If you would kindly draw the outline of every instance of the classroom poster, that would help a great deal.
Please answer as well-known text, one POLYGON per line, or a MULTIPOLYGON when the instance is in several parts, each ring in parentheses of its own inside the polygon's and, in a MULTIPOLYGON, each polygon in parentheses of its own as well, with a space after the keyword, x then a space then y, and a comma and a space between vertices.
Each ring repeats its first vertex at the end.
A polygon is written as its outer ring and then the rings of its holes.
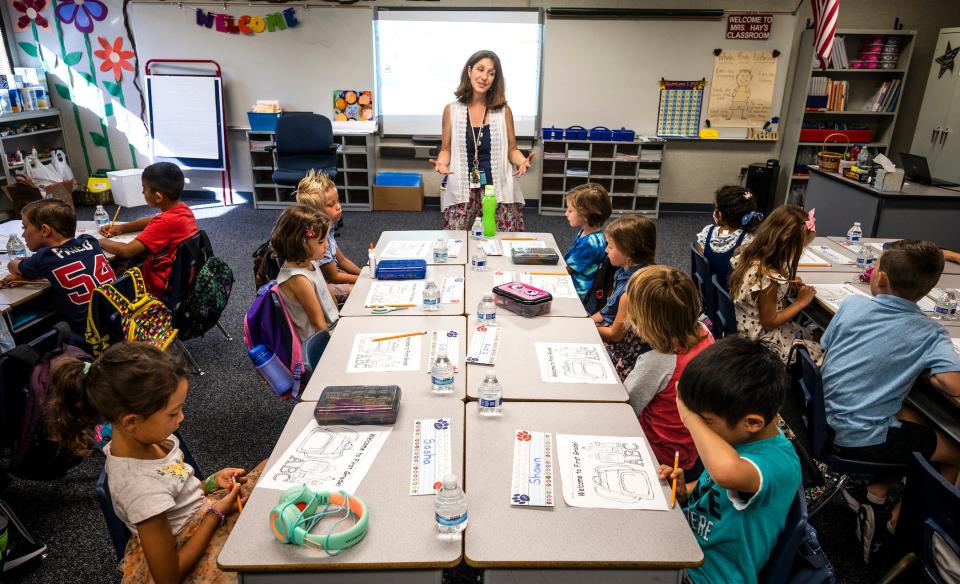
POLYGON ((333 95, 334 121, 366 121, 371 120, 375 117, 374 109, 373 92, 369 90, 334 90, 333 95))
POLYGON ((777 60, 772 51, 746 51, 724 50, 715 59, 707 117, 713 127, 761 128, 769 120, 776 76, 777 60))
POLYGON ((693 81, 671 81, 660 79, 660 97, 657 128, 657 137, 673 137, 694 138, 698 136, 705 80, 693 81))

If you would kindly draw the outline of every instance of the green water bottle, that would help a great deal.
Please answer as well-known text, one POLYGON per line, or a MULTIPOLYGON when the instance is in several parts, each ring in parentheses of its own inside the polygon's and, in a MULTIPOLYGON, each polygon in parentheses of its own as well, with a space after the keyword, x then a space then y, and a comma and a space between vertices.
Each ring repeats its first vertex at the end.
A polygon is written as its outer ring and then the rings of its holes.
POLYGON ((486 185, 482 199, 482 218, 484 237, 493 237, 496 232, 496 215, 497 201, 493 185, 486 185))

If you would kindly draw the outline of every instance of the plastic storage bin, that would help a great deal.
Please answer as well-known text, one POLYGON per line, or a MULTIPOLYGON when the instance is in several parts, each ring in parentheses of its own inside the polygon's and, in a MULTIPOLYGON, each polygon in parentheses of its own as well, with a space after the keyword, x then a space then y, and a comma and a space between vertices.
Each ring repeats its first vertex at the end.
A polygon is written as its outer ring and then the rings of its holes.
POLYGON ((590 128, 589 133, 589 139, 596 141, 611 141, 613 138, 612 132, 608 128, 601 126, 590 128))
POLYGON ((564 133, 564 139, 569 140, 586 140, 588 135, 588 131, 584 127, 580 126, 572 126, 567 128, 564 133))
POLYGON ((127 170, 111 171, 107 173, 112 190, 114 203, 122 207, 134 207, 146 205, 142 189, 141 177, 143 169, 125 169, 127 170))
POLYGON ((381 260, 377 262, 375 275, 377 280, 399 280, 424 279, 426 275, 426 261, 422 259, 392 259, 388 260, 381 260))
POLYGON ((556 128, 552 126, 548 128, 542 128, 542 135, 543 139, 550 140, 562 140, 563 138, 564 130, 561 128, 556 128))
POLYGON ((559 256, 554 249, 531 247, 522 248, 518 247, 512 247, 511 252, 512 260, 513 264, 522 265, 557 265, 559 261, 559 256))
POLYGON ((621 129, 617 130, 612 130, 612 140, 620 142, 631 142, 635 141, 636 135, 634 131, 622 127, 621 129))
POLYGON ((248 120, 252 132, 275 132, 280 113, 263 113, 247 112, 248 120))
POLYGON ((321 425, 340 424, 351 424, 356 425, 371 424, 386 425, 395 423, 401 399, 401 389, 398 385, 375 386, 329 386, 323 390, 314 411, 315 420, 321 425))
POLYGON ((422 179, 422 175, 418 173, 383 172, 377 174, 375 184, 379 186, 416 187, 420 186, 422 179))
POLYGON ((552 303, 552 295, 548 292, 520 282, 510 282, 494 287, 492 291, 496 304, 510 311, 525 317, 533 317, 549 313, 552 303))

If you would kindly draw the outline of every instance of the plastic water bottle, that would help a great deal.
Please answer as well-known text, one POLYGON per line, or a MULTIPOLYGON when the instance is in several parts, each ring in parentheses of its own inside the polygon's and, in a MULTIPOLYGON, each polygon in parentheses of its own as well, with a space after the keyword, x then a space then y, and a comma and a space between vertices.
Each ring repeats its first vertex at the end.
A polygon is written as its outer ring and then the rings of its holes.
POLYGON ((19 236, 14 233, 9 236, 7 244, 7 252, 9 260, 22 259, 26 257, 26 248, 19 236))
POLYGON ((453 392, 454 370, 445 350, 440 349, 431 367, 431 378, 432 390, 434 394, 449 394, 453 392))
POLYGON ((478 304, 477 311, 477 321, 478 325, 492 326, 496 324, 496 304, 494 303, 493 296, 489 294, 483 296, 478 304))
POLYGON ((435 282, 428 280, 425 285, 423 292, 423 307, 425 311, 439 311, 440 296, 440 292, 435 282))
POLYGON ((110 221, 109 216, 102 205, 98 205, 95 210, 93 218, 98 230, 102 227, 107 225, 110 221))
POLYGON ((502 388, 494 371, 487 372, 484 379, 478 389, 478 411, 481 416, 498 416, 502 415, 502 388))
POLYGON ((496 219, 497 201, 493 185, 486 185, 484 189, 484 194, 481 201, 482 207, 482 213, 483 235, 488 238, 493 237, 496 233, 496 219))
POLYGON ((957 294, 955 290, 944 290, 942 293, 936 296, 934 312, 936 317, 941 320, 957 320, 957 294))
POLYGON ((248 354, 256 369, 269 384, 274 391, 279 395, 286 394, 291 388, 294 382, 294 378, 290 370, 264 345, 258 345, 249 350, 248 354))
POLYGON ((369 246, 368 253, 368 264, 370 268, 370 272, 371 278, 376 278, 376 266, 377 262, 375 250, 373 243, 371 242, 369 246))
POLYGON ((846 235, 846 242, 849 244, 853 244, 858 245, 862 237, 862 230, 860 222, 855 222, 851 228, 848 231, 846 235))
POLYGON ((471 267, 473 271, 486 271, 487 267, 487 254, 482 243, 476 246, 471 257, 471 267))
POLYGON ((447 535, 453 535, 462 533, 466 527, 468 521, 466 496, 459 486, 456 476, 448 473, 443 479, 442 488, 435 494, 435 519, 438 532, 447 535))
POLYGON ((443 238, 439 238, 434 242, 433 249, 433 259, 434 263, 446 263, 448 260, 449 253, 447 240, 443 238))
POLYGON ((470 237, 473 239, 478 240, 483 238, 483 234, 484 228, 480 217, 478 215, 475 219, 470 230, 470 237))
POLYGON ((862 147, 859 151, 857 158, 857 166, 860 168, 864 168, 870 164, 871 158, 867 147, 862 147))
POLYGON ((862 273, 874 265, 874 255, 870 248, 866 245, 860 245, 856 257, 856 268, 862 273))

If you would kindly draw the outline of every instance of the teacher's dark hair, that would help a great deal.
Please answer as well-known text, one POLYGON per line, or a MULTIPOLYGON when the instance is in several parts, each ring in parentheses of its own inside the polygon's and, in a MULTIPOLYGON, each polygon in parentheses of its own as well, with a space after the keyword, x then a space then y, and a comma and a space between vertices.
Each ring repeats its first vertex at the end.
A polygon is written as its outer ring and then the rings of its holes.
POLYGON ((493 62, 495 73, 493 81, 487 92, 486 105, 487 109, 499 109, 507 104, 505 96, 505 80, 499 57, 493 51, 482 50, 475 53, 469 57, 462 71, 459 85, 455 91, 455 95, 461 103, 468 104, 473 96, 473 88, 469 76, 470 69, 479 61, 486 58, 493 62))

